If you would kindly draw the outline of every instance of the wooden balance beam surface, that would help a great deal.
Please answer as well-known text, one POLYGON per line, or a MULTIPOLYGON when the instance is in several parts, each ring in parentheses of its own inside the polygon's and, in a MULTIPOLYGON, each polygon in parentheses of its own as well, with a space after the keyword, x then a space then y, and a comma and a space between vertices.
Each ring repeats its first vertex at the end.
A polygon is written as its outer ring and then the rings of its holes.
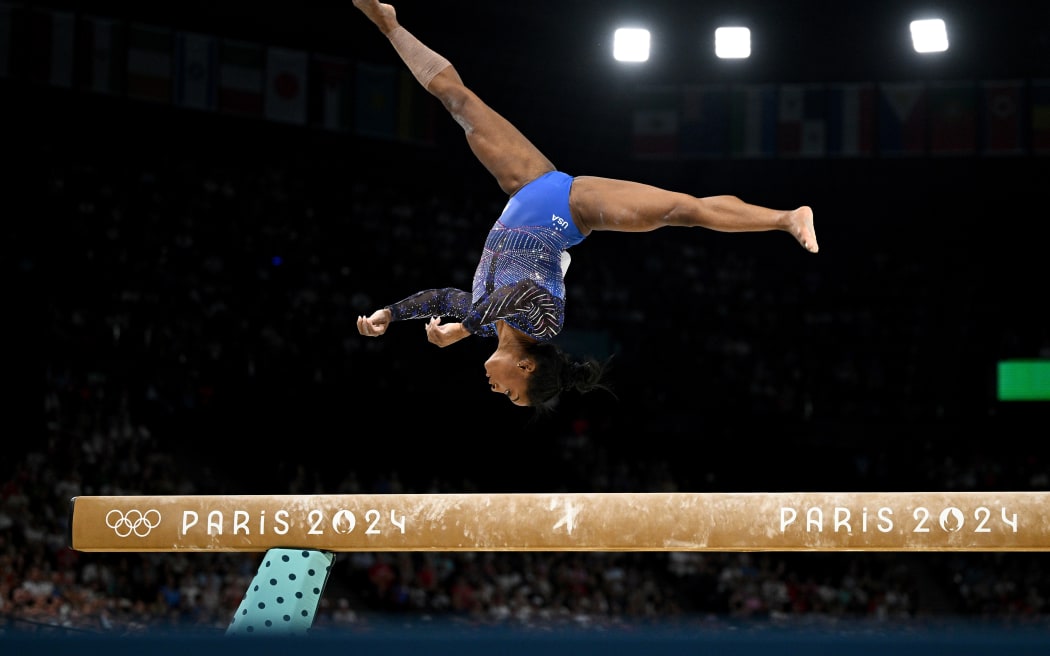
POLYGON ((168 496, 82 496, 71 499, 70 547, 85 552, 161 552, 194 551, 260 552, 277 547, 312 549, 339 552, 422 551, 1050 551, 1050 492, 914 492, 672 493, 563 493, 168 496))

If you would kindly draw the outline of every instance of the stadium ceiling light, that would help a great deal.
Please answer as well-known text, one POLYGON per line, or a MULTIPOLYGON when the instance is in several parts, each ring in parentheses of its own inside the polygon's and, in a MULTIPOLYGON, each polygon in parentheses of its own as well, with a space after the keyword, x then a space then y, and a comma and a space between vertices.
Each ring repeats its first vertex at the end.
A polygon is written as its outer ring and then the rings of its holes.
POLYGON ((614 34, 614 58, 619 61, 628 62, 643 62, 649 60, 650 42, 650 31, 640 28, 618 28, 614 34))
POLYGON ((751 52, 750 31, 747 27, 728 26, 716 28, 715 33, 715 48, 716 56, 723 59, 739 59, 749 57, 751 52))
POLYGON ((910 25, 913 46, 916 52, 921 53, 942 52, 947 50, 949 46, 945 21, 940 19, 913 20, 910 25))

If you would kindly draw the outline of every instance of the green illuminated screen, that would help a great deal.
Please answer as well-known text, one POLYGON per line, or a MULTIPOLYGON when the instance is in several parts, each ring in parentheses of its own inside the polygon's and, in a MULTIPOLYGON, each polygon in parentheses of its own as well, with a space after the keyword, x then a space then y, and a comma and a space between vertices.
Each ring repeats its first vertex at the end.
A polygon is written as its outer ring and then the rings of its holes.
POLYGON ((1050 359, 1029 359, 1027 360, 1007 360, 998 362, 997 391, 997 398, 1001 401, 1021 401, 1050 400, 1050 359))

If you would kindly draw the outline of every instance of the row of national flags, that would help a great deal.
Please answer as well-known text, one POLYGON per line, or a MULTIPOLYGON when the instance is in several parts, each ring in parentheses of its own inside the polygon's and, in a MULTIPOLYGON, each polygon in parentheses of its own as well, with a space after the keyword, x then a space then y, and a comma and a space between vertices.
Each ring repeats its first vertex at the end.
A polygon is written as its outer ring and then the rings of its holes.
POLYGON ((402 67, 369 64, 342 57, 122 19, 0 2, 0 78, 23 80, 33 84, 200 111, 257 118, 285 124, 308 126, 373 138, 425 144, 431 143, 435 102, 402 67))
POLYGON ((1050 155, 1050 79, 998 79, 994 80, 965 80, 837 83, 833 84, 704 84, 644 89, 637 95, 632 128, 633 154, 640 158, 837 158, 943 156, 987 156, 1050 155))
MULTIPOLYGON (((0 0, 0 78, 23 80, 40 85, 203 111, 250 117, 408 143, 432 143, 437 104, 403 67, 375 65, 337 56, 171 28, 165 26, 0 0)), ((636 93, 630 137, 633 154, 640 158, 858 158, 869 157, 1050 155, 1050 79, 999 79, 808 84, 703 84, 643 89, 636 93)))

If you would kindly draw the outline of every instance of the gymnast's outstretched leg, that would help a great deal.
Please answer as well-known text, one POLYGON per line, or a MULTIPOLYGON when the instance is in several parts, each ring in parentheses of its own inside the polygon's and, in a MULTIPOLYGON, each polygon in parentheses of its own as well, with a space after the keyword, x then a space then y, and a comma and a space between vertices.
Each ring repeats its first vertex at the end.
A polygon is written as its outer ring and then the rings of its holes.
POLYGON ((778 230, 788 232, 808 251, 816 253, 819 249, 815 234, 812 209, 807 205, 790 210, 778 210, 751 204, 731 195, 697 197, 636 182, 589 176, 576 176, 569 201, 573 216, 581 231, 600 230, 628 232, 646 232, 665 227, 701 227, 724 232, 757 232, 778 230))
POLYGON ((353 4, 367 16, 389 40, 398 54, 422 86, 439 100, 463 130, 472 151, 478 159, 495 178, 503 191, 511 195, 527 183, 556 168, 516 127, 488 106, 464 84, 458 73, 449 61, 426 46, 398 23, 394 6, 374 0, 353 0, 353 4))

